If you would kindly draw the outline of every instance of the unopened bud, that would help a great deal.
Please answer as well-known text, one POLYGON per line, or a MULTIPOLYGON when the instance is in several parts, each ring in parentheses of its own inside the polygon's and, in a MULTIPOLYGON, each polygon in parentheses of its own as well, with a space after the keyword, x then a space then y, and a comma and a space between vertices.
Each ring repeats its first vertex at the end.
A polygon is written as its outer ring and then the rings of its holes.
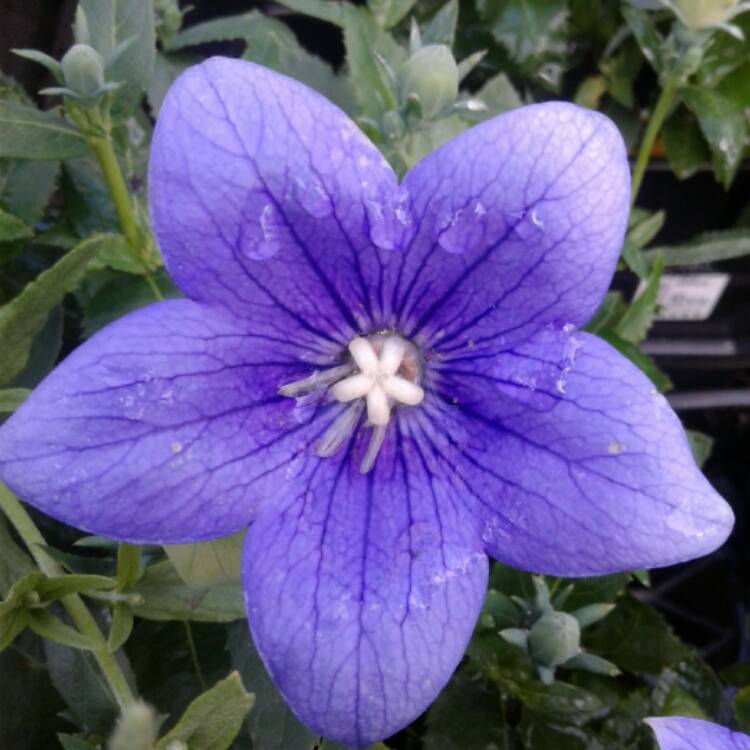
POLYGON ((555 667, 564 663, 580 652, 580 627, 577 620, 567 612, 551 611, 539 618, 530 630, 528 637, 528 649, 531 656, 534 661, 547 667, 555 667))
POLYGON ((98 95, 104 85, 104 63, 102 57, 97 51, 85 44, 74 44, 61 60, 61 65, 66 86, 73 92, 83 98, 92 98, 98 95))
POLYGON ((417 50, 404 65, 399 77, 399 94, 401 102, 405 103, 410 96, 415 96, 419 99, 423 116, 427 119, 434 118, 455 103, 458 94, 459 74, 456 62, 449 48, 444 45, 428 45, 417 50))
POLYGON ((684 25, 693 30, 701 30, 719 26, 726 23, 739 13, 750 8, 746 2, 739 2, 739 0, 673 0, 674 8, 684 25))
POLYGON ((154 708, 142 701, 138 701, 124 708, 107 746, 108 750, 152 750, 157 739, 161 721, 154 708))

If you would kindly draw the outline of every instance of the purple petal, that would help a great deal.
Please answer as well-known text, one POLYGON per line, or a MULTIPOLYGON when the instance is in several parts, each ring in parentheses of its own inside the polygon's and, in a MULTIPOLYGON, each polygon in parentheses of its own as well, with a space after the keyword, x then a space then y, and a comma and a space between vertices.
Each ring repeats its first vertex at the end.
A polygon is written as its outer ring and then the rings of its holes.
MULTIPOLYGON (((245 61, 214 58, 185 72, 171 88, 161 109, 154 137, 149 174, 149 197, 155 231, 170 274, 191 299, 221 304, 241 317, 273 316, 289 328, 312 331, 345 344, 355 331, 371 329, 380 317, 378 287, 380 258, 392 256, 405 226, 395 219, 400 195, 395 176, 380 153, 343 112, 306 86, 268 69, 245 61)), ((408 212, 403 207, 398 214, 408 225, 408 212)))
POLYGON ((595 575, 613 571, 662 566, 707 554, 722 544, 731 530, 734 518, 729 507, 707 482, 695 464, 678 418, 642 372, 603 341, 582 332, 544 330, 528 341, 498 354, 463 355, 440 364, 432 384, 446 404, 454 404, 455 418, 442 421, 443 441, 453 441, 455 453, 447 458, 485 522, 484 538, 488 554, 518 567, 556 575, 595 575), (461 428, 462 440, 451 438, 453 421, 461 428))
POLYGON ((422 333, 440 352, 450 352, 471 342, 499 343, 522 340, 550 322, 581 325, 590 318, 608 288, 626 229, 629 200, 629 170, 623 140, 613 123, 601 114, 566 103, 553 102, 521 108, 471 128, 422 160, 407 175, 403 183, 411 195, 414 215, 420 217, 418 233, 394 282, 393 303, 408 337, 422 333))
POLYGON ((447 681, 462 656, 481 606, 487 579, 487 562, 474 524, 458 502, 433 482, 425 458, 408 436, 394 430, 389 433, 374 472, 363 476, 347 455, 326 460, 284 513, 262 513, 247 535, 244 575, 248 616, 256 644, 277 686, 295 713, 312 730, 348 746, 363 747, 402 728, 424 710, 447 681))
POLYGON ((661 750, 750 750, 750 736, 738 732, 734 732, 727 728, 710 722, 692 718, 674 717, 647 718, 646 722, 653 729, 661 750))
POLYGON ((245 528, 262 503, 281 502, 294 487, 294 475, 316 461, 309 448, 315 427, 306 416, 297 414, 293 402, 277 395, 278 386, 297 372, 310 349, 264 333, 247 334, 245 322, 188 300, 174 300, 144 308, 117 321, 77 349, 39 387, 0 430, 0 477, 21 497, 52 516, 88 531, 131 541, 178 542, 209 538, 245 528))

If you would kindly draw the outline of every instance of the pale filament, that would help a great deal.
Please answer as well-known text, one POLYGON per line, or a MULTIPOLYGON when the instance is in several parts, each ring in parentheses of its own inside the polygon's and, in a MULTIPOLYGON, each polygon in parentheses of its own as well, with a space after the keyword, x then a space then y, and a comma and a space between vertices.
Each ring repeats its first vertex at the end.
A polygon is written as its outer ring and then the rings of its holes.
POLYGON ((278 391, 282 395, 295 398, 312 391, 329 388, 333 398, 349 405, 331 424, 316 447, 317 454, 322 457, 333 455, 355 431, 366 407, 368 425, 373 428, 370 441, 360 466, 361 472, 366 473, 372 469, 384 440, 393 407, 400 405, 417 406, 424 398, 424 391, 417 383, 399 373, 416 372, 414 366, 414 347, 396 335, 378 335, 373 340, 363 337, 354 338, 348 346, 352 362, 313 374, 303 379, 282 386, 278 391))

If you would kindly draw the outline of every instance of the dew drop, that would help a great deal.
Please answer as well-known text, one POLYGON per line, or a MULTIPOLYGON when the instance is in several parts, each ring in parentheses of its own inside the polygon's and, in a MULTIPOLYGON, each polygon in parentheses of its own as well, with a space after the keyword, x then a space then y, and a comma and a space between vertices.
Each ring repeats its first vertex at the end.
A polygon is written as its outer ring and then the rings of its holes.
POLYGON ((175 441, 176 442, 172 442, 170 448, 172 452, 176 454, 180 453, 183 449, 183 445, 179 442, 175 441))
POLYGON ((281 248, 281 233, 282 223, 277 210, 271 203, 264 205, 259 214, 257 227, 243 228, 239 240, 239 246, 243 254, 253 260, 266 260, 276 255, 281 248))
POLYGON ((365 197, 364 204, 369 226, 369 235, 372 242, 382 249, 391 250, 404 245, 406 238, 412 230, 412 220, 409 202, 409 195, 405 188, 400 188, 395 195, 382 198, 373 196, 365 197))
POLYGON ((469 205, 450 214, 444 218, 438 236, 438 244, 447 252, 454 254, 460 254, 476 248, 482 241, 485 229, 485 218, 487 211, 484 205, 478 200, 474 200, 469 205))
POLYGON ((296 177, 294 181, 293 188, 296 199, 306 212, 315 218, 324 218, 330 215, 333 210, 333 205, 321 182, 315 178, 311 178, 304 180, 300 177, 296 177))
POLYGON ((618 455, 622 453, 625 447, 619 442, 614 440, 609 443, 608 448, 608 452, 612 455, 618 455))

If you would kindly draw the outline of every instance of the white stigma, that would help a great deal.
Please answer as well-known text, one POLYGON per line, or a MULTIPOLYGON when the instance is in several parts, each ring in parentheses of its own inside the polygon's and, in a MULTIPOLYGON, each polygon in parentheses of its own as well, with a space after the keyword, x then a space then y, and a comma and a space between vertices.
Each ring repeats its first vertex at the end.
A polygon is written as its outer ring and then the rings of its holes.
POLYGON ((408 344, 398 336, 390 336, 384 340, 379 356, 369 339, 362 337, 354 338, 349 345, 350 352, 359 372, 336 383, 331 389, 332 396, 342 402, 348 402, 358 399, 365 398, 369 422, 375 426, 384 426, 388 424, 392 406, 399 403, 412 406, 420 404, 424 397, 424 391, 419 385, 397 374, 403 362, 408 344))
POLYGON ((419 378, 420 368, 417 354, 413 345, 395 334, 377 334, 370 338, 358 337, 351 341, 348 348, 351 356, 351 362, 326 370, 316 372, 306 378, 281 386, 278 392, 283 396, 297 398, 311 392, 329 388, 331 396, 337 401, 349 404, 330 425, 316 447, 316 453, 323 458, 338 451, 356 430, 366 407, 367 417, 366 425, 373 428, 369 444, 359 467, 364 474, 372 469, 384 440, 392 409, 399 405, 417 406, 424 400, 424 390, 414 381, 419 378))

